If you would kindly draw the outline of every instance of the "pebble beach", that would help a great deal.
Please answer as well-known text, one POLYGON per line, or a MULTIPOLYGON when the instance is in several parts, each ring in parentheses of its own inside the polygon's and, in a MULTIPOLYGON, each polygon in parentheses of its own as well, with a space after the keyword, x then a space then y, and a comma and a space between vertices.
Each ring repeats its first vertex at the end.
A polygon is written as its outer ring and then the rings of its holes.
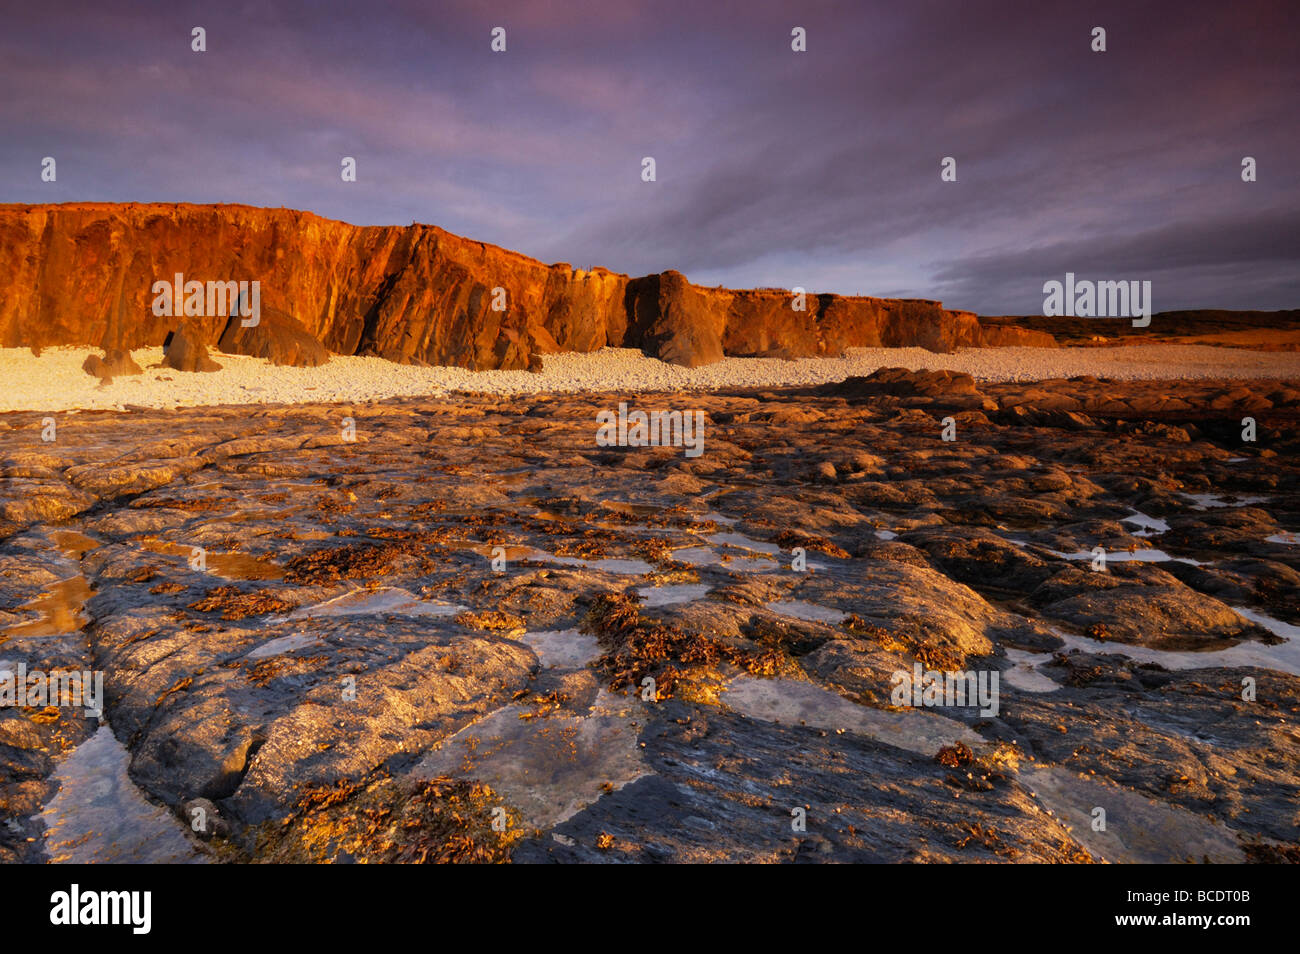
POLYGON ((104 385, 81 369, 86 357, 100 351, 82 347, 49 348, 38 357, 25 348, 0 349, 0 411, 125 410, 134 406, 155 409, 251 404, 288 404, 378 401, 393 397, 442 396, 454 392, 510 394, 598 391, 694 391, 819 385, 870 373, 882 367, 965 372, 986 383, 1023 382, 1091 375, 1121 380, 1300 378, 1300 354, 1186 345, 1152 345, 1121 348, 984 348, 941 354, 918 348, 850 349, 843 357, 790 360, 734 357, 697 369, 680 368, 630 349, 607 348, 591 353, 564 353, 545 356, 543 371, 469 371, 461 368, 408 366, 373 357, 339 356, 316 368, 277 367, 262 359, 213 353, 222 370, 210 373, 184 373, 161 367, 162 348, 138 349, 131 353, 145 373, 117 378, 104 385))

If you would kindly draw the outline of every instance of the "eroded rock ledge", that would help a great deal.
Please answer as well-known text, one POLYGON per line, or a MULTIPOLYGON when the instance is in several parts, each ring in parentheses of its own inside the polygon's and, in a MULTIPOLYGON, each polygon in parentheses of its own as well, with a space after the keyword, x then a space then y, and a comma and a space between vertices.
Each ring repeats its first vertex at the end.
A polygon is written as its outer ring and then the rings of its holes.
POLYGON ((1050 334, 1011 327, 984 327, 972 312, 946 310, 937 301, 808 294, 806 312, 792 311, 789 293, 780 289, 734 290, 696 286, 674 271, 634 279, 599 267, 585 272, 564 263, 548 265, 514 252, 457 236, 431 225, 360 227, 293 210, 230 205, 75 203, 58 205, 0 205, 0 266, 7 292, 0 300, 0 347, 82 345, 126 349, 160 345, 178 320, 152 314, 152 282, 182 273, 190 280, 261 281, 263 313, 276 319, 259 336, 226 334, 227 316, 195 319, 206 342, 287 363, 320 363, 311 339, 336 354, 373 354, 404 363, 451 365, 479 370, 528 368, 535 354, 634 346, 666 361, 691 367, 718 361, 723 355, 797 357, 838 355, 847 347, 918 346, 941 352, 964 346, 1018 345, 1055 346, 1050 334), (506 289, 506 311, 492 310, 494 287, 506 289))
POLYGON ((77 859, 257 861, 1087 861, 1294 861, 1300 611, 1299 395, 1289 381, 981 383, 957 373, 889 370, 816 389, 633 396, 638 409, 694 409, 706 415, 704 454, 688 458, 681 447, 598 446, 595 415, 627 394, 460 395, 381 402, 68 414, 46 443, 41 412, 0 415, 0 669, 104 671, 104 725, 75 707, 0 706, 0 862, 77 859), (898 707, 893 677, 916 667, 1000 676, 997 712, 959 705, 898 707), (1242 440, 1244 416, 1258 419, 1256 441, 1242 440), (1089 824, 1098 805, 1109 813, 1104 833, 1089 824), (806 831, 791 829, 793 807, 806 809, 806 831))

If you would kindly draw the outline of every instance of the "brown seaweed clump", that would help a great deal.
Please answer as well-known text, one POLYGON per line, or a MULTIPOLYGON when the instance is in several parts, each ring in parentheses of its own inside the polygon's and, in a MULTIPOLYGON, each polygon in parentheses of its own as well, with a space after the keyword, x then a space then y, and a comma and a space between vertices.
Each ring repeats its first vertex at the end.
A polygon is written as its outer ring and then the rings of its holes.
POLYGON ((602 594, 595 599, 582 627, 583 631, 595 635, 606 651, 596 663, 610 677, 610 690, 641 686, 646 677, 653 678, 657 699, 671 698, 675 687, 694 671, 712 669, 725 661, 754 675, 772 677, 782 666, 786 658, 777 650, 743 646, 641 617, 636 600, 621 594, 602 594))
POLYGON ((285 600, 268 590, 245 592, 235 585, 226 585, 209 590, 200 600, 188 605, 190 609, 205 613, 221 611, 223 620, 238 620, 257 615, 286 612, 294 608, 295 604, 285 600))
POLYGON ((286 566, 285 580, 291 583, 309 585, 322 585, 349 579, 367 579, 390 575, 403 557, 414 557, 427 570, 432 564, 423 547, 413 541, 400 541, 381 545, 359 544, 320 548, 294 558, 286 566))
POLYGON ((260 838, 267 860, 284 863, 417 863, 497 864, 509 862, 513 844, 528 833, 518 824, 518 818, 486 784, 443 777, 402 783, 385 774, 361 782, 344 779, 330 786, 305 786, 292 814, 278 827, 267 827, 260 838))

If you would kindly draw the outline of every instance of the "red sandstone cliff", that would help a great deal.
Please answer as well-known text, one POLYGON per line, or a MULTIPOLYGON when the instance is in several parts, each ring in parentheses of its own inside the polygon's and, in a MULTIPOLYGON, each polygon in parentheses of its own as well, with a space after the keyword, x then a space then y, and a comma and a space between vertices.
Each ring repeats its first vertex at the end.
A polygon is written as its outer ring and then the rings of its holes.
MULTIPOLYGON (((737 291, 696 287, 675 271, 635 279, 598 268, 588 272, 551 264, 424 225, 359 227, 294 210, 225 205, 75 203, 60 205, 0 205, 0 346, 88 345, 124 349, 160 345, 179 319, 153 315, 151 285, 181 272, 187 280, 260 281, 262 313, 295 337, 295 354, 303 352, 303 331, 337 354, 378 354, 390 359, 482 369, 528 367, 531 356, 560 350, 589 351, 605 346, 635 347, 674 363, 697 367, 728 355, 833 356, 852 346, 919 346, 938 351, 990 344, 1054 345, 1050 335, 1021 329, 984 330, 973 313, 944 310, 938 302, 808 294, 806 312, 792 311, 790 294, 777 290, 737 291), (506 289, 506 311, 492 309, 495 287, 506 289)), ((226 317, 192 319, 209 344, 255 337, 226 334, 226 317)), ((266 342, 251 342, 252 353, 266 353, 266 342)))

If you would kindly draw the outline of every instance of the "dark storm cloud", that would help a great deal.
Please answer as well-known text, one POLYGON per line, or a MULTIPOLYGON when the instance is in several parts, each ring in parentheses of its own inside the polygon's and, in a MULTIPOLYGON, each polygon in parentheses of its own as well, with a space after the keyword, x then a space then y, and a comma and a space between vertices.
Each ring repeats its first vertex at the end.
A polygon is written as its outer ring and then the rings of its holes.
POLYGON ((1152 280, 1155 308, 1162 310, 1232 307, 1231 282, 1246 276, 1252 285, 1283 301, 1300 302, 1300 271, 1295 266, 1300 256, 1300 238, 1294 213, 1266 212, 1254 216, 1174 223, 1133 234, 1073 239, 1030 249, 980 255, 935 269, 936 291, 955 300, 983 295, 989 287, 1001 289, 993 297, 1008 302, 1007 313, 1037 313, 1043 301, 1043 282, 1063 280, 1065 272, 1073 271, 1078 279, 1107 280, 1152 280))
POLYGON ((1298 20, 1291 3, 985 3, 413 2, 386 4, 42 4, 8 12, 0 42, 0 168, 6 201, 134 200, 242 202, 296 207, 363 224, 427 222, 543 258, 641 273, 676 267, 699 281, 944 298, 950 305, 997 313, 1038 309, 1043 280, 1064 272, 1160 279, 1158 307, 1295 307, 1300 225, 1298 20), (39 183, 39 160, 47 154, 59 159, 59 182, 39 183), (356 156, 361 179, 344 185, 337 173, 342 155, 356 156), (1247 154, 1259 159, 1259 182, 1241 183, 1239 162, 1247 154), (188 34, 194 24, 208 29, 208 53, 191 53, 188 34), (795 24, 807 28, 809 52, 792 54, 788 35, 795 24), (507 27, 509 52, 488 51, 489 29, 507 27), (640 182, 641 157, 656 157, 658 182, 640 182), (958 182, 940 182, 939 161, 957 158, 958 182), (1108 52, 1089 51, 1090 30, 1107 28, 1108 52))

